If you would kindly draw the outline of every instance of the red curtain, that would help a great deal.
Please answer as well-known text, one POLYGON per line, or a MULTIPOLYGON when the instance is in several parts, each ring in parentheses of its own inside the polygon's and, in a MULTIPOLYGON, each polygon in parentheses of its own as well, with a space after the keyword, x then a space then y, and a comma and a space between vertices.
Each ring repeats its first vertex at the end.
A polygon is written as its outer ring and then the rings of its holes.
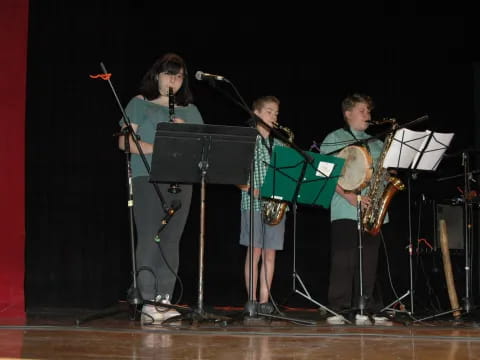
POLYGON ((1 128, 0 153, 0 225, 0 317, 19 318, 25 318, 24 299, 24 270, 25 220, 25 110, 28 21, 28 0, 3 0, 0 15, 1 30, 0 35, 0 124, 1 128))

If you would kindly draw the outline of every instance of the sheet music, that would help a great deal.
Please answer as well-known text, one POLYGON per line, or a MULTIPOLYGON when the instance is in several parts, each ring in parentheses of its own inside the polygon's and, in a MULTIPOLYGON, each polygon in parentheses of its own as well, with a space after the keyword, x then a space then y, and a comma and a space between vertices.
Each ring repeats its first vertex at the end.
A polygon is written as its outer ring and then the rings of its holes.
POLYGON ((455 133, 433 133, 429 130, 421 131, 414 131, 404 128, 397 131, 390 147, 385 157, 383 165, 384 168, 409 168, 416 165, 416 169, 423 170, 436 170, 444 153, 448 147, 455 133))
POLYGON ((428 138, 428 133, 425 131, 414 131, 404 128, 402 128, 396 132, 390 148, 385 157, 383 165, 384 168, 409 168, 414 158, 418 153, 419 149, 425 146, 425 142, 428 138))
MULTIPOLYGON (((437 168, 454 135, 454 133, 433 133, 432 138, 424 152, 416 168, 422 170, 431 170, 435 171, 437 168)), ((417 163, 415 158, 413 164, 417 163)))
MULTIPOLYGON (((418 163, 417 162, 422 154, 423 149, 425 149, 425 145, 426 146, 429 139, 430 135, 432 132, 433 131, 427 130, 423 132, 424 136, 423 135, 422 141, 419 147, 418 146, 418 150, 412 161, 412 166, 416 166, 414 165, 418 163)), ((417 168, 418 170, 418 165, 417 168)))
POLYGON ((335 164, 322 161, 320 161, 317 167, 315 175, 317 176, 324 177, 329 177, 332 172, 333 168, 334 168, 335 164))

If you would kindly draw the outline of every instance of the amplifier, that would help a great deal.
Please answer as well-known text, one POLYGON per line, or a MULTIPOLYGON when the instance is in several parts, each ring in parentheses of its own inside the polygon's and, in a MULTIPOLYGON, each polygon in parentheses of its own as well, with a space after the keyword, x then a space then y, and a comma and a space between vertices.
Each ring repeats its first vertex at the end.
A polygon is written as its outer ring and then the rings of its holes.
POLYGON ((440 220, 444 220, 446 222, 448 238, 448 244, 450 249, 464 249, 464 230, 463 213, 464 211, 463 206, 458 205, 442 204, 437 203, 436 206, 435 226, 436 230, 435 238, 436 240, 437 248, 439 248, 440 240, 440 220))

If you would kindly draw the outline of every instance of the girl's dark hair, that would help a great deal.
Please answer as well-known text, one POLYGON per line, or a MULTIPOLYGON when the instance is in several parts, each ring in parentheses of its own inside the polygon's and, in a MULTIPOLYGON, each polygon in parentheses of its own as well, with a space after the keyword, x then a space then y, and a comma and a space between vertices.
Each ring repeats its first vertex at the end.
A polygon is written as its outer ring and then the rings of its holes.
POLYGON ((183 68, 184 78, 182 85, 175 96, 175 101, 177 105, 185 106, 193 102, 193 97, 189 87, 188 76, 188 72, 185 61, 179 55, 172 53, 168 53, 157 59, 144 76, 141 82, 139 91, 146 99, 151 100, 158 98, 160 95, 158 84, 158 77, 160 73, 166 72, 170 74, 177 75, 183 68))

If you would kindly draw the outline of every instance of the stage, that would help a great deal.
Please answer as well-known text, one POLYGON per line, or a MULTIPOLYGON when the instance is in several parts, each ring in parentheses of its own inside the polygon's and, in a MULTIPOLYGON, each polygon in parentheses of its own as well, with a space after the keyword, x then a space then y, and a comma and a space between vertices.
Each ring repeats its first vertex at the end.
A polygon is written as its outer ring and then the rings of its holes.
POLYGON ((94 313, 90 311, 66 309, 39 309, 28 314, 26 322, 20 324, 14 320, 0 319, 0 359, 36 359, 45 358, 66 359, 225 359, 370 359, 457 359, 480 359, 480 317, 478 313, 463 314, 457 322, 450 314, 424 321, 414 321, 419 317, 397 316, 387 325, 328 325, 323 314, 317 309, 296 308, 280 309, 286 318, 306 321, 302 323, 289 320, 254 317, 249 319, 243 315, 242 309, 213 308, 204 310, 209 314, 229 317, 231 321, 203 321, 195 322, 185 321, 163 325, 142 325, 138 320, 130 320, 126 305, 121 304, 117 309, 122 311, 114 314, 106 312, 96 319, 83 320, 94 313))
MULTIPOLYGON (((7 359, 374 359, 480 359, 480 317, 476 308, 455 322, 451 314, 420 321, 414 321, 437 313, 417 310, 450 308, 438 235, 439 212, 448 217, 452 270, 459 296, 479 305, 480 273, 478 244, 480 217, 479 161, 480 151, 480 66, 475 22, 464 16, 421 16, 421 8, 397 17, 389 6, 369 20, 363 17, 346 19, 343 13, 331 21, 306 21, 304 17, 267 18, 260 14, 240 19, 237 25, 229 16, 182 14, 182 18, 163 16, 164 3, 124 0, 108 2, 84 1, 75 5, 56 1, 9 0, 2 4, 3 37, 0 41, 7 55, 0 71, 4 78, 1 122, 9 129, 0 154, 3 166, 0 183, 4 193, 0 265, 0 360, 7 359), (246 128, 250 115, 237 105, 238 94, 248 104, 260 96, 274 95, 282 101, 280 124, 295 132, 295 144, 306 150, 321 142, 330 132, 344 125, 340 108, 342 98, 357 91, 374 97, 376 105, 372 119, 393 118, 403 125, 428 115, 428 120, 410 130, 456 134, 437 171, 401 174, 410 187, 397 195, 388 210, 391 229, 386 229, 379 262, 379 298, 389 303, 408 290, 415 298, 415 319, 397 318, 385 325, 328 325, 319 309, 295 304, 281 312, 306 323, 276 319, 245 319, 240 308, 212 308, 225 316, 233 313, 231 321, 170 324, 166 326, 143 326, 125 311, 82 322, 93 311, 124 299, 132 279, 132 248, 125 155, 118 147, 119 121, 122 115, 107 83, 93 78, 105 63, 122 106, 138 94, 138 85, 154 58, 173 50, 188 61, 188 76, 194 97, 205 124, 246 128), (219 82, 215 88, 191 76, 202 70, 227 77, 233 88, 219 82), (92 123, 95 131, 83 131, 92 123)), ((241 190, 231 184, 209 184, 206 199, 205 284, 206 304, 242 305, 245 295, 244 276, 245 250, 239 243, 241 190)), ((301 276, 313 299, 328 300, 330 257, 330 211, 324 207, 301 205, 294 229, 291 211, 287 220, 284 250, 277 253, 272 298, 301 302, 306 299, 292 299, 292 275, 301 276)), ((179 285, 172 297, 191 304, 198 287, 199 232, 202 206, 200 185, 196 183, 180 249, 179 285)))

